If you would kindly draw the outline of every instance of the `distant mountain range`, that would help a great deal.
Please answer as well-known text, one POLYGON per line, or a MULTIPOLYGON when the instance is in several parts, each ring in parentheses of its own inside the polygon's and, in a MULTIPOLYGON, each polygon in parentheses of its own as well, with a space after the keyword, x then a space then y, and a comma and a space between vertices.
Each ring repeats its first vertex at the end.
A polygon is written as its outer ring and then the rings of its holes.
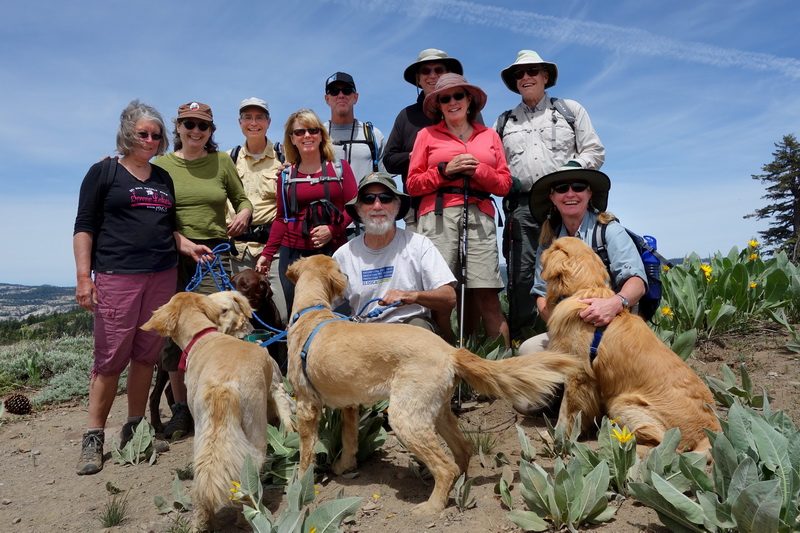
POLYGON ((11 320, 22 320, 32 315, 46 315, 56 312, 66 312, 77 306, 75 298, 75 287, 57 287, 48 285, 30 286, 7 284, 0 283, 0 321, 11 320))

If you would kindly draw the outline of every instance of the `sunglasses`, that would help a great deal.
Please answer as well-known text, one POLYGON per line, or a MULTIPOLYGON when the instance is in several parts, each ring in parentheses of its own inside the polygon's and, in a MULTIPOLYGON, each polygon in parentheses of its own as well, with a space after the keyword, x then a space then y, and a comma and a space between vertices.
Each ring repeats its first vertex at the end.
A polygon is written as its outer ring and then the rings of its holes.
POLYGON ((440 76, 446 72, 445 68, 441 66, 436 67, 420 67, 419 72, 421 75, 426 76, 432 72, 434 72, 440 76))
POLYGON ((144 131, 138 131, 134 133, 138 138, 142 140, 146 140, 149 138, 155 141, 159 141, 163 139, 163 135, 159 133, 151 133, 144 131))
POLYGON ((292 130, 292 134, 296 136, 301 137, 307 133, 310 135, 315 135, 320 133, 321 128, 317 127, 313 127, 309 128, 300 128, 292 130))
POLYGON ((390 193, 369 193, 361 195, 360 199, 361 203, 367 205, 373 205, 377 198, 383 204, 387 204, 393 202, 396 196, 390 193))
POLYGON ((525 67, 527 68, 522 68, 515 70, 513 75, 516 80, 521 80, 526 73, 531 77, 535 77, 541 72, 547 70, 543 67, 525 67))
POLYGON ((353 94, 354 90, 352 87, 336 88, 338 87, 331 87, 326 90, 326 93, 332 96, 337 96, 341 93, 347 96, 353 94))
POLYGON ((458 101, 462 100, 467 95, 463 92, 459 92, 452 95, 439 96, 437 100, 440 104, 445 104, 449 103, 452 99, 458 101))
POLYGON ((552 190, 557 193, 562 194, 566 193, 570 188, 575 192, 579 193, 584 191, 588 189, 589 187, 588 183, 579 181, 575 181, 577 182, 561 183, 553 186, 552 190))
POLYGON ((192 130, 196 127, 202 132, 206 131, 212 126, 206 122, 196 122, 188 120, 186 121, 182 121, 181 123, 187 130, 192 130))

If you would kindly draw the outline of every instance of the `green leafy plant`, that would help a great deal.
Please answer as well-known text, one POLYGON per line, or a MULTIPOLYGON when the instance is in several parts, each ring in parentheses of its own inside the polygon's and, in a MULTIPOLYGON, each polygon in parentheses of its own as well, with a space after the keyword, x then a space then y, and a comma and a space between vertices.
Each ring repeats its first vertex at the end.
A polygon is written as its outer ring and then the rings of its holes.
MULTIPOLYGON (((721 421, 723 433, 708 432, 712 445, 711 454, 714 460, 710 477, 705 473, 701 464, 692 461, 691 454, 679 454, 677 466, 681 474, 670 479, 655 471, 660 468, 667 473, 676 471, 674 461, 670 462, 668 468, 662 452, 652 461, 645 461, 641 483, 630 483, 630 490, 634 497, 656 510, 661 521, 673 531, 787 532, 800 530, 797 507, 800 502, 800 434, 789 417, 782 411, 771 412, 769 401, 765 399, 763 413, 733 402, 727 421, 721 421)), ((670 437, 672 444, 677 441, 673 433, 670 437)))
POLYGON ((192 528, 190 519, 186 516, 176 515, 173 520, 166 529, 166 533, 192 533, 193 528, 192 528))
POLYGON ((123 448, 119 448, 118 442, 114 442, 112 449, 112 458, 116 464, 139 464, 144 461, 154 464, 158 455, 154 447, 155 441, 155 429, 143 418, 134 431, 132 438, 123 448))
POLYGON ((472 485, 474 478, 467 479, 466 474, 462 474, 456 481, 454 485, 455 500, 457 508, 462 512, 476 506, 476 502, 473 496, 470 494, 472 485))
POLYGON ((299 480, 296 473, 292 475, 285 489, 286 502, 287 506, 279 516, 275 517, 263 504, 263 489, 253 457, 247 457, 241 473, 241 482, 233 482, 231 499, 243 503, 243 514, 255 533, 305 533, 312 531, 319 533, 337 532, 341 523, 345 518, 355 513, 361 503, 361 498, 354 497, 344 498, 341 491, 335 499, 322 503, 312 510, 308 506, 315 501, 314 476, 313 468, 309 468, 299 480))
POLYGON ((98 518, 104 528, 114 527, 120 524, 125 519, 130 507, 127 499, 127 495, 123 496, 119 495, 113 495, 100 512, 98 518))
POLYGON ((163 515, 171 512, 176 512, 180 513, 192 510, 192 505, 190 497, 186 493, 180 478, 177 474, 173 479, 172 488, 172 500, 170 501, 158 494, 154 496, 154 502, 156 506, 163 515))
POLYGON ((513 489, 513 482, 514 474, 509 464, 504 464, 502 468, 500 481, 494 486, 494 492, 499 495, 502 502, 509 510, 514 511, 514 499, 511 493, 513 489))
POLYGON ((730 407, 736 402, 755 408, 763 408, 765 400, 771 400, 763 388, 762 393, 758 395, 754 394, 753 385, 749 375, 744 364, 740 364, 741 384, 737 379, 735 374, 727 365, 723 364, 721 368, 722 374, 722 380, 710 376, 706 376, 706 380, 714 396, 715 400, 726 407, 730 407))
POLYGON ((547 454, 553 457, 569 458, 573 453, 573 449, 581 433, 581 421, 582 413, 579 412, 572 427, 569 431, 561 424, 553 426, 549 419, 545 417, 548 438, 544 438, 544 448, 547 454))
MULTIPOLYGON (((466 440, 471 444, 474 451, 482 457, 485 454, 490 454, 496 446, 499 440, 499 438, 497 434, 491 431, 483 430, 480 426, 475 430, 469 429, 459 422, 459 427, 466 440)), ((482 465, 486 462, 482 460, 482 465)))
POLYGON ((571 459, 566 467, 561 459, 557 457, 552 477, 537 464, 521 460, 519 472, 522 484, 521 495, 529 511, 514 510, 507 514, 508 518, 516 524, 526 530, 543 531, 551 527, 556 530, 566 528, 572 532, 576 532, 581 524, 596 524, 611 520, 617 508, 609 504, 607 492, 610 480, 608 464, 603 460, 585 476, 580 461, 576 458, 571 459))

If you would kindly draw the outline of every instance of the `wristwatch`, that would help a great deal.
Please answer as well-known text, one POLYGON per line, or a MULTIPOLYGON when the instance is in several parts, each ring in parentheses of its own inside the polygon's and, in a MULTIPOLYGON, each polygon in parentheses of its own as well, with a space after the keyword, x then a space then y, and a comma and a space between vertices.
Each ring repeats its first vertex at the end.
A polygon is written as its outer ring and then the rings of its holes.
POLYGON ((621 299, 623 306, 623 310, 629 309, 630 306, 627 298, 621 294, 618 293, 617 296, 621 299))

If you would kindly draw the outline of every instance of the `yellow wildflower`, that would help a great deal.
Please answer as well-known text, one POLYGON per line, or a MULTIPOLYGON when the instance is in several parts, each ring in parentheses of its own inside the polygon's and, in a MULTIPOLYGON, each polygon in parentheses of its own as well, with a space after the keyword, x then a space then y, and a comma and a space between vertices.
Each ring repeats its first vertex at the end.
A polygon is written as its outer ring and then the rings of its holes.
POLYGON ((635 438, 634 434, 632 434, 628 429, 625 425, 621 433, 617 428, 612 428, 612 437, 616 438, 620 443, 624 443, 629 441, 635 438))
POLYGON ((749 256, 749 260, 751 261, 758 258, 758 254, 754 253, 753 253, 749 256))
POLYGON ((671 318, 674 316, 674 315, 671 309, 667 306, 666 306, 661 309, 661 313, 665 316, 671 318))
POLYGON ((380 495, 378 494, 373 494, 372 497, 376 499, 380 498, 380 495))
POLYGON ((754 247, 758 246, 758 241, 754 239, 752 239, 748 242, 749 246, 754 247))
POLYGON ((229 489, 232 494, 229 499, 233 500, 238 501, 244 497, 244 494, 240 491, 241 487, 240 483, 235 481, 231 481, 234 488, 229 489))
POLYGON ((309 533, 316 533, 317 531, 317 529, 315 525, 312 525, 309 531, 309 533))
POLYGON ((396 516, 395 514, 390 514, 385 517, 386 518, 392 518, 396 516))
POLYGON ((758 284, 754 282, 750 282, 749 286, 751 287, 749 288, 755 288, 758 284))
POLYGON ((711 280, 713 270, 711 266, 706 264, 701 264, 703 265, 700 265, 701 270, 705 273, 706 280, 709 281, 711 280))
POLYGON ((665 272, 669 271, 670 269, 671 268, 667 265, 662 265, 662 270, 665 272))

